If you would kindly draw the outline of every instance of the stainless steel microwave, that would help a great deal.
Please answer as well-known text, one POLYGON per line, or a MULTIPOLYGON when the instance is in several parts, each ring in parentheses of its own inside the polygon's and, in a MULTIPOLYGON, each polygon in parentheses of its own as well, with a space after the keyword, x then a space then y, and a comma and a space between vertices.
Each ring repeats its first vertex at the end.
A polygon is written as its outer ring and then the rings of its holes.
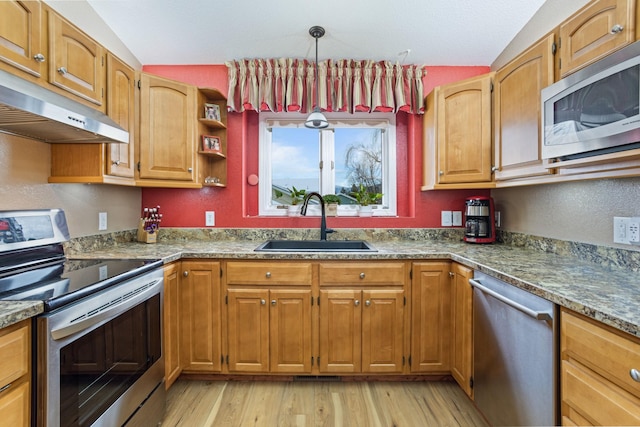
POLYGON ((635 42, 543 89, 541 93, 542 110, 541 129, 543 142, 542 149, 542 157, 546 159, 559 158, 564 160, 590 156, 640 147, 640 42, 635 42))

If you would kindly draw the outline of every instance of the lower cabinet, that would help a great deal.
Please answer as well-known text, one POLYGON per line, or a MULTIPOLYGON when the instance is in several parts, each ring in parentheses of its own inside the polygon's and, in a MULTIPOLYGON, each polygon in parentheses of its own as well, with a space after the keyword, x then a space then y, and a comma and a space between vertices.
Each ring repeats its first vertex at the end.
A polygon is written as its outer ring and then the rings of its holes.
POLYGON ((563 425, 640 425, 640 339, 597 322, 563 308, 561 315, 561 409, 563 425))
POLYGON ((473 397, 472 379, 473 371, 473 337, 472 333, 473 313, 472 309, 473 297, 473 290, 468 280, 473 278, 473 270, 455 262, 451 264, 450 278, 451 282, 451 345, 451 374, 468 396, 473 397))
POLYGON ((30 416, 31 386, 30 380, 31 372, 31 328, 29 319, 23 321, 0 330, 0 424, 8 426, 31 426, 30 416))
POLYGON ((175 262, 164 266, 164 298, 163 302, 164 306, 163 311, 163 352, 165 364, 165 388, 168 389, 175 381, 179 376, 182 371, 182 367, 180 363, 180 301, 180 274, 181 262, 175 262))

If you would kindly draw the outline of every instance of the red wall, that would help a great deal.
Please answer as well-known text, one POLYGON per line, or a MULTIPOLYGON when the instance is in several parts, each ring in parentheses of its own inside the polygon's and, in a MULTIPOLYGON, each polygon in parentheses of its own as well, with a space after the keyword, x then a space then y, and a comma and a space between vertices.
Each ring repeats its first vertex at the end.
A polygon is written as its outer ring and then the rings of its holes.
MULTIPOLYGON (((241 113, 228 113, 227 136, 228 183, 226 188, 207 187, 202 189, 170 189, 148 188, 142 189, 142 206, 161 206, 164 226, 173 227, 204 227, 205 211, 212 210, 216 212, 216 226, 239 228, 311 228, 319 226, 317 218, 297 217, 258 217, 258 186, 247 185, 247 176, 258 173, 258 114, 254 112, 241 113)), ((398 217, 390 218, 377 217, 373 218, 339 217, 329 219, 329 227, 342 228, 431 228, 440 227, 440 210, 463 210, 464 198, 475 195, 490 195, 488 190, 474 190, 420 191, 422 176, 422 117, 399 112, 396 123, 397 153, 398 217)), ((226 65, 200 65, 166 66, 143 66, 146 72, 203 87, 215 87, 225 94, 228 90, 226 65)), ((489 72, 489 67, 481 66, 466 67, 430 66, 424 79, 425 96, 436 86, 489 72)))

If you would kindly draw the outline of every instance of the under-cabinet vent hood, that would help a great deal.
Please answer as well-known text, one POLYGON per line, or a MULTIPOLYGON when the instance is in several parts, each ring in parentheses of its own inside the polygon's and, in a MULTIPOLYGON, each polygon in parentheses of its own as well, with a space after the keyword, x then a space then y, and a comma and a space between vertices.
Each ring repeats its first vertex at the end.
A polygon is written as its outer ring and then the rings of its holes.
POLYGON ((18 135, 50 143, 129 143, 129 133, 123 129, 105 114, 37 85, 0 70, 0 131, 18 135))

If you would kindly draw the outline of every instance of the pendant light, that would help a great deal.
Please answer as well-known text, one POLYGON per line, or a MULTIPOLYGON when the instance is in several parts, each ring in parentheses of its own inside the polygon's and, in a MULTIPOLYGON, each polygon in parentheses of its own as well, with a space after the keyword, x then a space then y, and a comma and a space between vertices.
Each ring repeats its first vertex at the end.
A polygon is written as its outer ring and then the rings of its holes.
POLYGON ((319 26, 312 26, 309 31, 310 35, 315 38, 316 46, 315 72, 316 92, 316 104, 311 114, 310 114, 305 122, 305 127, 313 129, 323 129, 328 127, 329 123, 324 115, 321 111, 319 104, 320 100, 319 91, 318 59, 318 39, 325 34, 324 28, 319 26))

